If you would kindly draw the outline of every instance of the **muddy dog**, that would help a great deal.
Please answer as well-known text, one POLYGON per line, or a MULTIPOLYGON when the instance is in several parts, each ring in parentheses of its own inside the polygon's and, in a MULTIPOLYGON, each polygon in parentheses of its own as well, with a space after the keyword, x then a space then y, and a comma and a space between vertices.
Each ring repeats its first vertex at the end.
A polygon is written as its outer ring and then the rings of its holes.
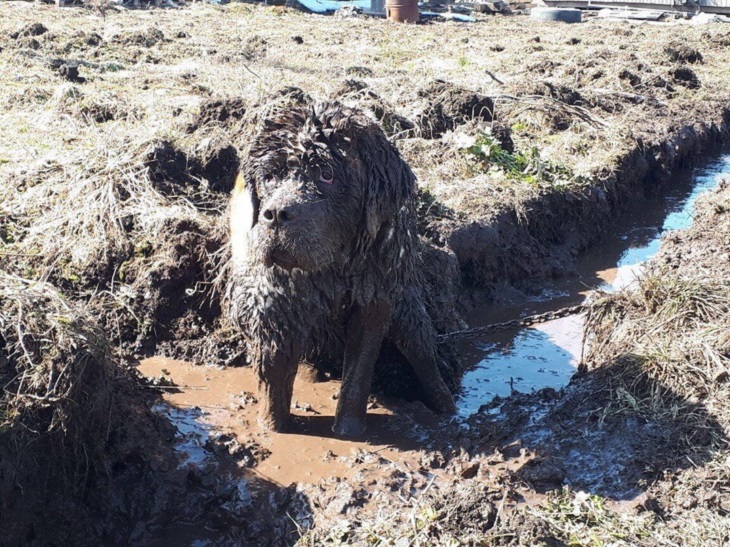
POLYGON ((288 421, 294 380, 300 358, 328 340, 340 340, 344 348, 343 377, 333 431, 343 436, 359 436, 364 432, 367 402, 374 368, 384 337, 391 339, 413 367, 427 405, 435 411, 449 413, 455 410, 453 399, 437 368, 436 333, 424 305, 419 274, 419 242, 415 227, 415 176, 377 125, 362 112, 333 102, 287 108, 269 118, 252 142, 233 191, 230 213, 232 267, 228 290, 232 316, 246 336, 259 381, 264 426, 283 431, 288 421))

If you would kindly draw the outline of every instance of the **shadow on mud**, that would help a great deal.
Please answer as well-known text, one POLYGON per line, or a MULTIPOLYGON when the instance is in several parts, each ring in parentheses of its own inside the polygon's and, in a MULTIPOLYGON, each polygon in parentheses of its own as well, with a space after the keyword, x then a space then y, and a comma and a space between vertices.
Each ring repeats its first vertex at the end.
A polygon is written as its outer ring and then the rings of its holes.
POLYGON ((449 454, 466 452, 472 460, 480 460, 499 452, 507 463, 515 461, 514 476, 538 493, 567 486, 616 500, 634 500, 666 472, 700 466, 712 459, 716 449, 727 440, 722 427, 701 401, 691 401, 673 392, 661 383, 648 381, 640 371, 641 364, 632 356, 628 355, 598 369, 577 374, 561 393, 549 388, 530 394, 515 394, 507 399, 498 398, 465 421, 449 454))
POLYGON ((140 492, 127 496, 128 500, 147 500, 140 508, 129 510, 137 522, 129 541, 148 546, 209 544, 222 545, 293 545, 300 536, 300 531, 309 527, 311 519, 311 508, 305 496, 298 492, 295 485, 285 486, 268 480, 251 472, 250 467, 256 464, 258 455, 251 447, 241 446, 233 436, 216 432, 204 422, 203 412, 197 407, 183 408, 161 403, 152 407, 155 412, 168 418, 175 431, 164 445, 158 446, 159 454, 148 453, 144 456, 151 462, 166 462, 147 476, 136 469, 137 477, 125 479, 124 484, 150 492, 147 496, 140 492))

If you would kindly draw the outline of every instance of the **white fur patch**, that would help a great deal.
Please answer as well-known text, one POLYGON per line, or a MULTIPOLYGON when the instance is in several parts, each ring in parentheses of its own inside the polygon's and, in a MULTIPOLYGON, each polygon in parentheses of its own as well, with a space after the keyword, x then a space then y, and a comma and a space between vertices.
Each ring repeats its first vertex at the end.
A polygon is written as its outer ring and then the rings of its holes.
POLYGON ((236 190, 233 195, 231 204, 230 219, 231 250, 233 261, 237 263, 245 260, 249 255, 251 244, 251 232, 255 223, 255 208, 253 195, 251 189, 242 185, 240 188, 237 184, 236 190))

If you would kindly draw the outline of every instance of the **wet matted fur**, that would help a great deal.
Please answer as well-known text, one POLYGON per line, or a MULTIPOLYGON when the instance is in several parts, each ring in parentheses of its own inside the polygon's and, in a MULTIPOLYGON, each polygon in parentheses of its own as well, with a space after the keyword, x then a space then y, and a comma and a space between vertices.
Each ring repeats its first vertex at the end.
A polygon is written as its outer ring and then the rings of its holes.
POLYGON ((302 356, 334 340, 341 340, 344 347, 343 381, 333 430, 342 435, 359 435, 364 431, 366 408, 375 362, 384 338, 390 339, 411 364, 419 381, 426 404, 436 411, 454 412, 454 400, 438 372, 435 330, 424 304, 419 266, 419 242, 415 226, 415 176, 377 125, 362 112, 336 103, 321 103, 288 108, 272 115, 252 142, 234 190, 230 215, 232 265, 228 293, 233 317, 249 342, 253 364, 259 376, 264 424, 277 430, 286 428, 297 366, 302 356))

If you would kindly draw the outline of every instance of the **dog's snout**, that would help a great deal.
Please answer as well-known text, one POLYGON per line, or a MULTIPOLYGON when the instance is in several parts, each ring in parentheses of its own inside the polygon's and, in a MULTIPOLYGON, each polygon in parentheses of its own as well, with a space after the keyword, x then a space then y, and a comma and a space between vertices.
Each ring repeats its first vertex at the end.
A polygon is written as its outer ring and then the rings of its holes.
POLYGON ((299 208, 293 205, 285 205, 287 206, 275 207, 269 207, 263 211, 262 216, 264 223, 272 227, 278 225, 283 226, 289 223, 297 217, 299 213, 299 208))

